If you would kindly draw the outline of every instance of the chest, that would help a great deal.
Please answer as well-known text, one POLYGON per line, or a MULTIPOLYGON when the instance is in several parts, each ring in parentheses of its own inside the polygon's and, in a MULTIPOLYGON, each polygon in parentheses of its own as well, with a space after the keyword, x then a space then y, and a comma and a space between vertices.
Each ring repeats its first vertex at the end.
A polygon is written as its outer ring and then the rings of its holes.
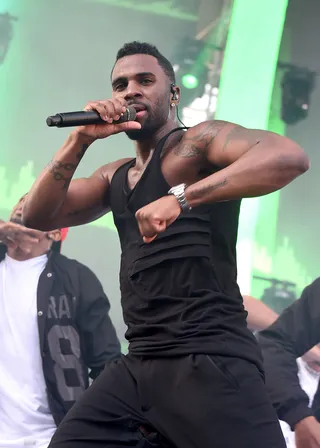
POLYGON ((154 160, 154 154, 147 163, 143 167, 138 169, 134 166, 128 170, 127 183, 129 189, 133 190, 143 177, 150 177, 151 182, 154 175, 159 173, 163 178, 169 187, 183 183, 190 185, 208 176, 214 172, 215 168, 207 162, 203 151, 195 150, 191 143, 181 141, 176 145, 163 149, 158 157, 154 160))

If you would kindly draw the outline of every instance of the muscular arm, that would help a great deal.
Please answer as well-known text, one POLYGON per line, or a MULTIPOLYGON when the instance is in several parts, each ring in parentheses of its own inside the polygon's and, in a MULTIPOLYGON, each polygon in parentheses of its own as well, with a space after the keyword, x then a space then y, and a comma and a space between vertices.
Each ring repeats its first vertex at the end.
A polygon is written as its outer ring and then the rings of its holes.
POLYGON ((84 179, 71 180, 90 143, 89 139, 84 139, 75 133, 71 133, 65 143, 55 155, 53 159, 45 168, 33 185, 26 199, 23 209, 23 222, 28 227, 44 230, 69 226, 83 224, 102 215, 105 211, 103 200, 104 193, 107 187, 107 183, 102 177, 99 172, 93 174, 90 178, 84 179))
POLYGON ((65 143, 39 177, 34 184, 27 198, 23 212, 23 221, 26 226, 44 230, 50 230, 55 228, 80 225, 96 219, 108 211, 108 205, 106 201, 107 190, 109 186, 109 180, 117 167, 124 163, 120 160, 106 166, 94 173, 91 177, 86 179, 72 180, 74 174, 79 163, 88 148, 95 140, 105 138, 118 133, 141 129, 141 124, 135 121, 128 121, 121 123, 116 122, 126 110, 126 101, 120 98, 114 98, 107 100, 91 102, 86 105, 85 110, 95 110, 100 116, 103 122, 93 125, 80 126, 71 133, 65 143))
POLYGON ((186 143, 195 152, 204 153, 207 160, 211 165, 220 168, 220 170, 188 187, 185 192, 188 201, 191 207, 197 206, 201 204, 259 196, 267 194, 282 188, 307 170, 309 166, 308 158, 304 152, 296 143, 289 139, 267 131, 250 130, 228 122, 213 122, 202 123, 189 131, 186 143))
POLYGON ((89 140, 84 139, 72 133, 50 163, 46 167, 35 182, 27 196, 23 209, 23 222, 28 227, 39 229, 44 231, 56 228, 76 226, 88 223, 97 219, 109 211, 107 200, 107 192, 109 185, 109 173, 113 173, 123 162, 122 159, 104 166, 95 171, 90 177, 72 180, 75 171, 90 144, 89 140))

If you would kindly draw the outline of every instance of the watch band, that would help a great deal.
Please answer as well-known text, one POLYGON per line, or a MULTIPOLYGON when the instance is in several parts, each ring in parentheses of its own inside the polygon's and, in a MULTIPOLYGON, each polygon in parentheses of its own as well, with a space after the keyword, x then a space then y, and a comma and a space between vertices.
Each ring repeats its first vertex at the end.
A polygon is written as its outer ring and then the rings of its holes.
POLYGON ((178 201, 182 211, 188 211, 192 210, 186 198, 185 193, 185 188, 188 186, 184 183, 178 185, 171 188, 168 192, 169 196, 171 194, 175 196, 177 200, 178 201))

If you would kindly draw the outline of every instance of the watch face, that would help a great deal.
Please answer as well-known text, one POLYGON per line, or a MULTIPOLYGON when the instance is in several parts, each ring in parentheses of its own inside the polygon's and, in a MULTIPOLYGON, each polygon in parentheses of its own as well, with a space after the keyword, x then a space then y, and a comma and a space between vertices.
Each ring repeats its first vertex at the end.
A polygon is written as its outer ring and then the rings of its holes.
POLYGON ((171 188, 171 191, 176 194, 183 194, 185 189, 185 185, 184 184, 180 184, 180 185, 175 186, 171 188))

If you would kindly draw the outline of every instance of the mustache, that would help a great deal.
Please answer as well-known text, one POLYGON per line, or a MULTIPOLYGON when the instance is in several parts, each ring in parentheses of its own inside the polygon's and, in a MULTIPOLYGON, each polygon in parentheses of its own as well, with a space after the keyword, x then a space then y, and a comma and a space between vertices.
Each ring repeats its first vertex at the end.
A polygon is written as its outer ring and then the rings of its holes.
POLYGON ((132 101, 131 101, 127 103, 129 105, 127 106, 137 105, 137 106, 139 105, 143 107, 147 110, 150 108, 144 103, 136 100, 132 101))

